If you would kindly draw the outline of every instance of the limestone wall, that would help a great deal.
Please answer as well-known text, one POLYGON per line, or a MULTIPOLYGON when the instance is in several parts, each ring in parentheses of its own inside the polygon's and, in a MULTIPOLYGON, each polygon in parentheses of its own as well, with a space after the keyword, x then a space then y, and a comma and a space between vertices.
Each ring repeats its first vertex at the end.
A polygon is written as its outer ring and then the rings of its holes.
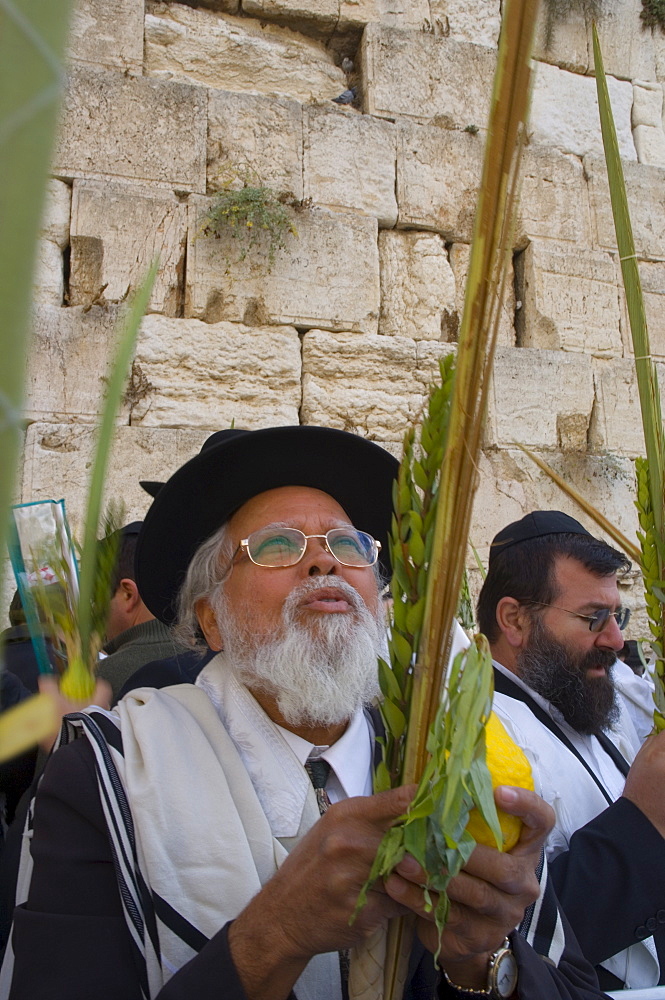
MULTIPOLYGON (((149 505, 138 479, 162 479, 195 453, 212 428, 297 423, 326 424, 364 434, 397 452, 405 424, 417 418, 440 355, 455 351, 500 19, 500 0, 191 0, 186 4, 137 0, 79 0, 72 33, 68 87, 55 154, 35 286, 35 342, 28 373, 27 427, 20 499, 64 496, 75 525, 80 518, 90 463, 92 432, 120 305, 158 252, 160 270, 139 340, 129 397, 121 415, 108 493, 124 499, 130 518, 141 517, 149 505), (201 217, 219 188, 249 175, 304 204, 291 212, 296 230, 269 270, 264 247, 240 260, 237 241, 203 235, 201 217), (333 100, 351 85, 357 87, 357 105, 337 105, 333 100)), ((635 530, 632 459, 644 449, 597 115, 589 24, 577 14, 555 29, 547 52, 540 31, 531 127, 511 283, 504 308, 471 538, 484 560, 492 533, 534 506, 575 510, 514 445, 517 441, 539 452, 631 536, 635 530)), ((665 363, 665 135, 662 128, 665 35, 641 30, 638 0, 608 0, 600 30, 647 296, 653 350, 665 363)), ((639 587, 628 598, 639 607, 639 587)))

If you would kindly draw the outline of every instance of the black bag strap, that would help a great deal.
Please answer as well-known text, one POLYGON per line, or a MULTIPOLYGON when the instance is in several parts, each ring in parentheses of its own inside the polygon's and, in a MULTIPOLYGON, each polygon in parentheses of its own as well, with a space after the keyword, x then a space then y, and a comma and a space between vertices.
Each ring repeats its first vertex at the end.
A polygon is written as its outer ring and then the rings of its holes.
MULTIPOLYGON (((495 667, 494 672, 494 690, 526 704, 539 721, 557 737, 562 743, 578 760, 590 775, 610 806, 614 801, 593 770, 564 732, 541 706, 522 688, 495 667)), ((628 774, 629 766, 618 750, 604 733, 595 733, 597 738, 604 749, 624 776, 628 774)))

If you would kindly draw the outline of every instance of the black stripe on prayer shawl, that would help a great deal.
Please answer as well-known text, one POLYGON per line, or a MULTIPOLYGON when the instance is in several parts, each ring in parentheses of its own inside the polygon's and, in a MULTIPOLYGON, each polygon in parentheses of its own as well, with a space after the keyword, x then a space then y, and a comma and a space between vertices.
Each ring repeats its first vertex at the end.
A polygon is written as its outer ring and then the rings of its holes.
MULTIPOLYGON (((143 915, 137 904, 139 889, 136 879, 138 867, 133 821, 124 788, 118 774, 107 744, 105 735, 95 719, 84 713, 78 713, 70 717, 85 727, 89 737, 93 739, 101 754, 104 766, 103 772, 95 755, 95 762, 99 777, 100 794, 103 794, 107 807, 106 811, 112 822, 115 835, 110 837, 110 841, 119 890, 127 913, 140 938, 144 938, 145 929, 143 915), (131 857, 127 856, 124 847, 122 833, 123 828, 130 845, 131 857), (126 882, 125 871, 133 883, 134 892, 126 882), (120 826, 115 806, 119 807, 123 826, 120 826), (106 783, 106 778, 110 782, 113 795, 111 795, 106 783), (118 850, 122 850, 122 858, 118 855, 118 850)), ((122 741, 118 752, 122 753, 122 741)), ((113 727, 119 735, 117 728, 113 727)))
POLYGON ((209 939, 166 901, 153 890, 152 897, 156 915, 168 928, 197 953, 208 943, 209 939))
MULTIPOLYGON (((526 938, 529 932, 535 911, 536 901, 528 906, 524 913, 523 918, 519 926, 519 931, 522 936, 526 938)), ((543 876, 543 871, 545 863, 545 858, 544 849, 542 849, 537 867, 535 872, 539 885, 541 885, 543 876)))
POLYGON ((541 905, 535 930, 530 941, 536 953, 542 956, 549 957, 559 918, 559 913, 557 901, 552 885, 551 880, 548 875, 543 889, 541 905))
POLYGON ((158 961, 161 963, 161 949, 153 896, 140 871, 137 866, 136 875, 139 886, 140 898, 147 931, 158 961))

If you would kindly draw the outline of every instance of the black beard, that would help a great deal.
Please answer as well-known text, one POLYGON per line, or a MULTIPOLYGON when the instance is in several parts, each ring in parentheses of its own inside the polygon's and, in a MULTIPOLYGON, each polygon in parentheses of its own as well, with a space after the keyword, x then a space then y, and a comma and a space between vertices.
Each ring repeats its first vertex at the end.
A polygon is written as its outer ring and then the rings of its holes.
POLYGON ((609 673, 616 659, 615 653, 610 650, 597 648, 582 654, 576 654, 559 642, 538 617, 534 616, 528 645, 517 657, 517 674, 524 682, 559 710, 568 724, 580 734, 593 734, 610 726, 618 720, 620 714, 615 688, 609 673), (595 666, 605 666, 608 671, 608 676, 588 676, 587 669, 595 666))

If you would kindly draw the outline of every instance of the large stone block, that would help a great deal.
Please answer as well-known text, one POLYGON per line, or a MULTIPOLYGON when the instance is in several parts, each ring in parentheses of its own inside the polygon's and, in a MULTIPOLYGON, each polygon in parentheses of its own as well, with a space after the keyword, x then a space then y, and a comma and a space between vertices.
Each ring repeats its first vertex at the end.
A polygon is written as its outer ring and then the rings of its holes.
MULTIPOLYGON (((665 170, 644 164, 623 163, 636 252, 639 257, 659 259, 665 257, 665 170)), ((591 206, 597 244, 601 248, 616 249, 616 239, 606 169, 604 160, 589 157, 584 160, 585 171, 589 180, 591 206)))
POLYGON ((151 6, 145 22, 145 73, 150 76, 191 81, 221 90, 286 96, 301 101, 329 100, 339 95, 346 87, 346 76, 334 62, 332 53, 321 44, 283 27, 248 18, 236 18, 216 12, 169 3, 158 3, 151 6))
MULTIPOLYGON (((654 356, 665 358, 665 263, 640 261, 639 266, 651 351, 654 356)), ((617 262, 617 279, 620 284, 621 323, 624 345, 625 356, 633 356, 633 343, 626 308, 620 269, 617 262)))
MULTIPOLYGON (((497 345, 514 348, 516 341, 515 323, 516 309, 515 284, 513 262, 509 261, 505 282, 504 294, 497 335, 497 345)), ((462 320, 471 249, 468 244, 454 243, 449 250, 450 263, 455 277, 456 295, 456 308, 460 326, 462 320)))
POLYGON ((289 193, 299 200, 303 197, 303 163, 302 106, 297 102, 283 99, 218 91, 210 91, 208 108, 208 147, 207 166, 208 192, 215 191, 228 187, 241 187, 243 183, 268 185, 278 192, 289 193))
POLYGON ((233 424, 248 429, 299 423, 298 410, 301 394, 301 368, 300 343, 296 329, 263 327, 254 329, 231 323, 206 324, 197 320, 170 319, 152 314, 144 318, 134 359, 150 387, 145 397, 133 408, 131 419, 132 425, 153 426, 221 428, 233 424))
POLYGON ((71 234, 72 238, 70 265, 70 302, 74 305, 89 305, 100 293, 109 301, 123 300, 131 290, 140 284, 155 257, 159 255, 160 263, 148 309, 174 316, 183 305, 185 251, 187 235, 187 205, 172 193, 156 188, 149 188, 117 182, 75 181, 73 189, 71 234))
POLYGON ((404 29, 427 30, 430 26, 430 12, 431 4, 426 0, 340 0, 338 30, 342 31, 361 27, 372 22, 379 22, 385 25, 404 29))
POLYGON ((594 398, 591 358, 583 355, 571 355, 556 351, 497 348, 490 395, 487 443, 506 448, 518 442, 528 447, 569 451, 585 451, 594 398))
POLYGON ((72 14, 67 59, 112 68, 119 68, 133 74, 141 74, 143 58, 143 40, 144 0, 76 0, 72 14))
POLYGON ((61 306, 63 302, 64 290, 64 274, 63 251, 69 243, 69 236, 71 201, 71 188, 67 184, 55 179, 48 179, 45 204, 37 250, 37 257, 33 282, 33 302, 61 306))
POLYGON ((57 244, 45 239, 39 239, 37 242, 32 291, 33 304, 47 304, 58 307, 63 305, 64 295, 64 265, 63 254, 57 244))
POLYGON ((288 234, 286 248, 278 251, 270 269, 267 241, 249 251, 242 261, 239 242, 229 234, 219 239, 201 234, 201 219, 211 199, 193 198, 190 202, 186 315, 212 322, 226 320, 254 325, 292 324, 298 326, 373 332, 377 330, 379 305, 379 271, 376 220, 361 216, 343 215, 310 208, 292 215, 298 236, 288 234))
POLYGON ((596 402, 589 435, 589 444, 593 449, 632 458, 644 454, 644 442, 634 361, 618 359, 610 361, 593 361, 596 402))
POLYGON ((303 29, 317 32, 323 35, 329 35, 336 26, 339 16, 339 0, 242 0, 242 6, 243 12, 254 17, 287 22, 290 28, 298 30, 303 29))
POLYGON ((568 244, 549 241, 533 241, 519 258, 518 285, 521 291, 522 307, 518 314, 518 341, 522 347, 581 352, 598 357, 620 357, 623 351, 620 327, 619 294, 614 260, 609 253, 576 249, 568 244))
POLYGON ((452 39, 490 47, 497 47, 501 23, 501 5, 497 0, 438 0, 430 0, 430 21, 435 31, 440 30, 452 39))
POLYGON ((430 126, 407 125, 402 128, 398 144, 397 171, 398 226, 405 228, 418 228, 438 231, 448 241, 471 242, 477 195, 482 169, 482 139, 477 135, 430 126))
POLYGON ((661 167, 665 167, 665 133, 662 127, 652 127, 638 124, 633 131, 633 135, 638 161, 642 163, 661 167))
MULTIPOLYGON (((642 9, 641 0, 613 0, 612 4, 606 4, 603 8, 602 16, 597 19, 597 27, 604 68, 607 74, 629 80, 654 80, 656 76, 656 55, 653 31, 645 30, 640 16, 642 9)), ((589 19, 588 29, 589 33, 590 73, 594 73, 593 47, 591 41, 591 24, 589 19)))
POLYGON ((33 339, 28 361, 25 414, 28 420, 95 422, 100 411, 105 390, 111 356, 115 341, 113 333, 117 318, 117 308, 107 309, 95 306, 86 311, 82 307, 60 308, 51 305, 40 305, 33 312, 33 339))
POLYGON ((588 27, 584 11, 578 8, 567 10, 564 18, 557 16, 556 12, 550 13, 547 7, 543 7, 537 24, 534 45, 533 58, 541 62, 546 62, 577 73, 587 73, 590 61, 588 27))
POLYGON ((488 116, 496 54, 494 49, 428 33, 401 30, 369 24, 364 33, 361 47, 364 87, 364 109, 367 113, 392 118, 400 116, 423 122, 434 120, 447 127, 486 126, 488 116))
MULTIPOLYGON (((533 510, 561 510, 581 522, 595 537, 604 537, 599 529, 526 454, 516 448, 482 453, 479 462, 480 481, 473 508, 470 538, 484 566, 488 566, 489 544, 498 531, 533 510)), ((634 539, 637 522, 633 501, 634 493, 634 472, 631 460, 610 455, 594 455, 576 452, 553 453, 549 452, 540 456, 562 477, 607 516, 610 521, 630 538, 634 539)))
POLYGON ((438 235, 413 232, 384 231, 379 234, 379 251, 381 275, 381 306, 379 329, 380 334, 410 338, 414 340, 434 340, 453 341, 457 339, 459 320, 456 301, 455 279, 443 241, 438 235))
MULTIPOLYGON (((68 518, 76 534, 80 537, 95 443, 95 429, 92 425, 40 422, 31 424, 27 431, 21 485, 21 500, 25 502, 36 500, 65 498, 68 518)), ((105 489, 105 501, 112 500, 125 502, 127 522, 143 518, 153 500, 139 485, 139 480, 165 481, 178 468, 197 453, 210 432, 203 429, 165 429, 119 426, 115 432, 105 489)))
POLYGON ((330 334, 313 329, 303 337, 303 393, 301 416, 304 423, 318 424, 349 430, 383 443, 401 441, 406 427, 420 418, 430 385, 435 377, 438 358, 456 349, 451 345, 432 342, 419 342, 404 337, 340 333, 330 334))
MULTIPOLYGON (((538 63, 533 91, 529 129, 535 141, 558 148, 567 153, 602 155, 603 151, 595 79, 567 71, 545 63, 538 63)), ((636 159, 631 127, 631 114, 633 99, 633 89, 631 83, 608 76, 607 81, 622 159, 636 159)))
POLYGON ((529 239, 542 238, 575 242, 576 246, 591 247, 591 221, 587 183, 582 163, 577 157, 541 147, 528 147, 524 157, 516 239, 517 246, 524 246, 529 239))
POLYGON ((203 89, 181 83, 132 77, 79 65, 71 67, 53 162, 53 173, 65 177, 112 177, 151 182, 187 191, 205 191, 205 162, 207 95, 203 89))
POLYGON ((325 207, 360 212, 377 218, 381 227, 392 228, 397 220, 397 206, 395 184, 397 131, 393 125, 367 116, 350 113, 334 108, 307 108, 304 113, 304 196, 325 207))

